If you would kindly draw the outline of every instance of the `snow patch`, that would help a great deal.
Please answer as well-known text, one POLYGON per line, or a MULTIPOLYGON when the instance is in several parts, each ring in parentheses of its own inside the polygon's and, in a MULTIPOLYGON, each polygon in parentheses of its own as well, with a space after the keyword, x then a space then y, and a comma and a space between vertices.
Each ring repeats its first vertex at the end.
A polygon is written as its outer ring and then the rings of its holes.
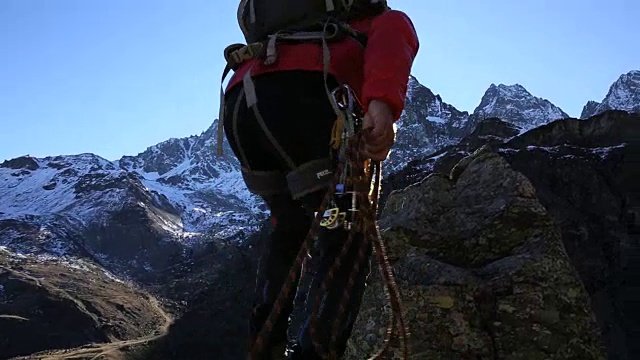
POLYGON ((445 124, 446 123, 446 119, 440 118, 442 117, 434 116, 428 116, 427 119, 432 122, 441 124, 445 124))
MULTIPOLYGON (((544 151, 544 152, 557 154, 562 148, 571 148, 584 151, 591 154, 595 155, 604 160, 609 156, 612 151, 625 148, 626 144, 624 143, 615 146, 590 148, 581 147, 566 145, 560 145, 548 147, 542 146, 527 146, 526 149, 528 151, 544 151)), ((499 153, 512 153, 520 151, 519 149, 503 148, 505 149, 499 149, 499 153)), ((571 154, 561 156, 562 159, 573 159, 578 156, 571 154)))
POLYGON ((613 150, 625 148, 627 144, 620 144, 620 145, 608 147, 593 148, 591 151, 595 154, 599 156, 603 160, 607 158, 613 150))

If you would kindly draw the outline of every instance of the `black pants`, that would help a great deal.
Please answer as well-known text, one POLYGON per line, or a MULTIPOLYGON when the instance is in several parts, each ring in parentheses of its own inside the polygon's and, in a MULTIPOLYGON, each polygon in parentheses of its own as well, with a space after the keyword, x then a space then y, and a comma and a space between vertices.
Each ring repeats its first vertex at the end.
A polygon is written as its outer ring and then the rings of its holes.
MULTIPOLYGON (((298 274, 298 289, 292 292, 276 325, 271 334, 263 359, 271 359, 271 349, 287 342, 287 358, 312 360, 321 358, 315 353, 308 326, 315 299, 319 296, 322 300, 322 309, 318 314, 316 329, 325 349, 335 345, 339 355, 343 353, 359 308, 369 270, 368 257, 357 275, 337 342, 330 345, 330 333, 346 283, 356 257, 357 249, 353 247, 337 273, 326 294, 321 293, 320 284, 348 236, 345 230, 330 230, 324 229, 319 232, 311 254, 307 257, 302 272, 298 274)), ((314 72, 291 71, 268 74, 254 78, 259 111, 271 133, 297 166, 316 159, 326 158, 329 154, 330 133, 336 116, 326 95, 322 73, 314 72)), ((320 205, 326 190, 319 190, 294 200, 287 191, 263 197, 275 222, 275 227, 268 241, 261 246, 253 311, 251 315, 249 337, 251 342, 257 335, 267 318, 310 227, 314 213, 320 205)), ((237 86, 227 94, 224 123, 225 133, 236 156, 241 159, 239 148, 241 147, 249 167, 254 170, 267 171, 279 170, 286 173, 289 167, 264 134, 251 110, 243 102, 238 109, 236 135, 232 130, 232 117, 243 88, 237 86)), ((330 88, 337 87, 337 81, 330 79, 330 88)), ((361 238, 354 242, 359 245, 361 238)))

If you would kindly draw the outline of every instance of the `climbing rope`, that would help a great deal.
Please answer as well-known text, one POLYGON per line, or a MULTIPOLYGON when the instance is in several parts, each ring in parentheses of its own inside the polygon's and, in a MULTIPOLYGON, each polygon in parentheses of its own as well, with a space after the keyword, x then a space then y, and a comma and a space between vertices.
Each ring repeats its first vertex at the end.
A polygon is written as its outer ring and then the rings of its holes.
POLYGON ((352 205, 357 207, 351 211, 347 226, 349 230, 348 237, 321 285, 322 292, 317 293, 309 327, 313 344, 317 352, 325 359, 334 360, 338 358, 335 347, 325 348, 320 342, 315 325, 321 301, 320 294, 326 292, 348 253, 356 241, 355 233, 361 234, 356 260, 353 264, 346 286, 343 290, 337 313, 331 328, 331 343, 336 345, 338 335, 357 276, 368 259, 367 253, 368 247, 373 247, 381 276, 385 284, 384 291, 391 308, 389 322, 382 346, 369 360, 381 359, 389 349, 394 335, 399 336, 403 359, 409 359, 408 338, 409 333, 404 317, 400 293, 394 278, 376 220, 381 181, 381 163, 363 158, 361 151, 365 137, 372 129, 360 129, 363 117, 362 109, 351 90, 345 85, 332 92, 340 111, 332 132, 331 147, 338 152, 339 163, 318 211, 268 317, 249 350, 249 360, 258 359, 275 324, 283 309, 283 305, 296 284, 297 276, 319 226, 327 225, 325 217, 328 206, 338 185, 350 188, 352 196, 352 205))

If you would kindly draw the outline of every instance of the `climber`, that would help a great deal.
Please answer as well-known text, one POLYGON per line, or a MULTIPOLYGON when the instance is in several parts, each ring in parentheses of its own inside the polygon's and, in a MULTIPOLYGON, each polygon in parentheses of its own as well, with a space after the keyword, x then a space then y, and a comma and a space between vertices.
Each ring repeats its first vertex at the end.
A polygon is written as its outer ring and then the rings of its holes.
MULTIPOLYGON (((343 83, 353 89, 365 112, 363 128, 370 129, 362 151, 368 159, 385 160, 395 139, 394 124, 403 110, 409 74, 419 46, 414 26, 406 14, 389 8, 385 0, 241 0, 238 10, 238 20, 247 44, 233 44, 225 49, 226 68, 223 77, 234 71, 225 92, 221 92, 221 123, 234 154, 240 161, 243 178, 248 189, 263 198, 269 209, 273 228, 270 238, 261 245, 254 304, 250 317, 249 346, 254 342, 272 308, 326 191, 338 160, 330 150, 330 137, 337 110, 331 91, 343 83)), ((313 252, 298 275, 298 287, 287 300, 259 358, 264 359, 282 358, 286 346, 286 359, 320 359, 312 344, 308 328, 311 304, 321 290, 318 285, 347 235, 344 229, 324 230, 319 233, 313 252)), ((343 322, 337 346, 339 355, 343 353, 358 311, 369 269, 365 267, 360 271, 343 322)), ((346 279, 338 273, 336 277, 337 284, 322 294, 323 302, 317 323, 322 341, 328 341, 328 330, 322 328, 336 311, 336 300, 346 279)), ((218 129, 218 153, 221 149, 222 129, 218 129)))

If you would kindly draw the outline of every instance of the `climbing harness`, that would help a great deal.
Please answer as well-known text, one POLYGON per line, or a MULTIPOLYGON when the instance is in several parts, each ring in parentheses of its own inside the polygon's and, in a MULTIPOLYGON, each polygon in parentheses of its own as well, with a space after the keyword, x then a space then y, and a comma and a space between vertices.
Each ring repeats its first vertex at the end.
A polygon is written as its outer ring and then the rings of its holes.
MULTIPOLYGON (((330 230, 342 227, 348 231, 348 238, 320 286, 325 293, 352 246, 358 246, 357 258, 352 268, 338 308, 338 312, 331 330, 331 344, 336 343, 340 325, 346 312, 357 274, 368 259, 367 249, 372 246, 377 260, 379 270, 385 285, 385 295, 392 309, 382 348, 372 356, 369 360, 380 359, 389 349, 394 335, 399 336, 403 359, 409 359, 408 338, 408 330, 404 318, 400 295, 386 253, 385 246, 376 223, 376 215, 381 182, 381 163, 364 158, 361 151, 365 135, 371 130, 362 128, 363 112, 352 90, 345 84, 331 92, 339 112, 334 126, 331 147, 338 159, 337 169, 334 173, 325 196, 315 216, 314 220, 266 321, 249 350, 249 360, 256 360, 263 351, 266 341, 282 311, 285 301, 296 286, 297 274, 312 243, 315 234, 321 226, 330 230), (354 235, 356 232, 363 234, 358 245, 354 235)), ((328 350, 321 344, 315 327, 321 300, 318 292, 309 327, 314 349, 325 359, 337 360, 336 349, 331 345, 328 350)))

